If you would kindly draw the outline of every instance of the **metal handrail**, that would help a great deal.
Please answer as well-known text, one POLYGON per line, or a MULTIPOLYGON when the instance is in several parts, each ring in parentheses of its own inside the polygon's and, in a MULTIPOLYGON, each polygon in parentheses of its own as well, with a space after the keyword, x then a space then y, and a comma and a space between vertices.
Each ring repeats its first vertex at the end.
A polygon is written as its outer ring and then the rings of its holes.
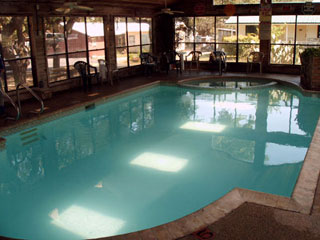
MULTIPOLYGON (((3 88, 0 88, 0 90, 1 94, 7 98, 10 102, 17 112, 17 115, 15 119, 13 120, 18 120, 20 117, 21 112, 20 109, 13 100, 6 92, 1 89, 3 88)), ((12 119, 14 118, 8 117, 6 118, 8 119, 12 119)))
POLYGON ((28 91, 40 102, 41 106, 40 112, 38 113, 42 113, 44 110, 44 104, 42 99, 31 89, 25 84, 23 83, 19 83, 16 88, 16 93, 19 109, 21 114, 22 110, 21 112, 21 104, 19 90, 21 85, 22 86, 28 91))

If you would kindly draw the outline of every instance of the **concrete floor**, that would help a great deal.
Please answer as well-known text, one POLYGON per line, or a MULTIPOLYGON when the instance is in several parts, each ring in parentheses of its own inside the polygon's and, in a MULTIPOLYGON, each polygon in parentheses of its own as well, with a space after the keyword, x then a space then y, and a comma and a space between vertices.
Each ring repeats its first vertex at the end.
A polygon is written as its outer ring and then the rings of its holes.
MULTIPOLYGON (((320 239, 320 191, 319 184, 319 180, 311 214, 302 214, 259 205, 250 203, 245 203, 221 219, 205 228, 179 239, 181 240, 210 239, 250 240, 253 239, 283 240, 306 239, 320 239)), ((135 77, 121 80, 113 86, 107 85, 94 86, 89 92, 84 92, 80 89, 76 89, 55 93, 51 99, 45 100, 46 111, 40 116, 27 113, 32 109, 39 108, 39 103, 32 100, 23 102, 23 114, 20 120, 15 121, 0 119, 0 137, 1 131, 24 125, 36 118, 45 118, 49 116, 53 113, 62 111, 67 108, 71 108, 80 103, 89 102, 104 96, 108 96, 121 91, 126 90, 139 85, 157 81, 175 82, 182 79, 200 76, 217 75, 217 73, 207 72, 185 72, 181 75, 173 71, 169 75, 163 74, 155 74, 151 77, 135 77)), ((292 82, 299 86, 299 76, 272 74, 263 74, 260 76, 271 78, 292 82)), ((8 115, 14 115, 14 109, 8 107, 7 110, 8 115)), ((237 75, 246 76, 246 74, 229 73, 225 75, 232 76, 237 75)), ((165 239, 155 235, 153 239, 165 239)), ((259 76, 259 74, 251 74, 248 76, 259 76)), ((144 239, 141 235, 138 239, 144 239)), ((121 237, 116 239, 122 239, 121 237)))

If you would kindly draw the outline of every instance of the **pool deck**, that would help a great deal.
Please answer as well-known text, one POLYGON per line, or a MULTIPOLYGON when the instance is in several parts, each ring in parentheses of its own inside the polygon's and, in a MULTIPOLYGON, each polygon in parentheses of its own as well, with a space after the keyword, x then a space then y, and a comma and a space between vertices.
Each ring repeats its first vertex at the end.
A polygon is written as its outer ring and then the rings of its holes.
MULTIPOLYGON (((127 239, 141 240, 154 239, 163 240, 176 239, 184 240, 209 239, 260 239, 320 239, 320 189, 319 185, 320 161, 320 120, 317 126, 296 185, 292 197, 290 198, 243 189, 236 188, 218 200, 187 216, 172 222, 149 229, 133 233, 111 237, 101 238, 114 240, 127 239)), ((52 98, 45 101, 46 110, 39 116, 24 113, 38 107, 39 103, 30 100, 23 103, 23 115, 19 121, 6 121, 0 118, 0 137, 9 132, 14 131, 32 123, 35 119, 45 121, 64 112, 86 105, 99 99, 104 99, 147 85, 161 82, 172 83, 188 78, 205 77, 218 74, 210 72, 195 72, 186 71, 180 76, 173 71, 168 75, 163 73, 155 74, 151 77, 136 77, 121 80, 113 86, 107 85, 96 85, 88 92, 84 92, 80 89, 70 90, 54 94, 52 98)), ((285 84, 292 84, 299 89, 300 80, 299 76, 276 74, 257 74, 227 73, 222 76, 244 76, 270 78, 280 80, 285 84)), ((8 107, 8 114, 14 115, 14 110, 8 107)))

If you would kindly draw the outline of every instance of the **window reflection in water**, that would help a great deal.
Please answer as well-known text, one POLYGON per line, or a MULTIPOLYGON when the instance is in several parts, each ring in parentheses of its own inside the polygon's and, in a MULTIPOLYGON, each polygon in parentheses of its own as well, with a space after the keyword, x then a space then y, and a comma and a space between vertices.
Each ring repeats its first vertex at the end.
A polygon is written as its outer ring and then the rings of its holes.
MULTIPOLYGON (((64 225, 71 234, 76 227, 64 219, 75 213, 86 214, 88 209, 116 219, 128 220, 124 215, 134 216, 138 213, 153 215, 163 213, 168 206, 166 197, 174 197, 176 203, 197 201, 201 203, 199 208, 218 198, 236 186, 286 196, 290 196, 301 167, 303 158, 308 147, 319 115, 319 99, 305 98, 297 92, 283 88, 257 89, 251 92, 242 91, 202 91, 162 86, 122 99, 116 99, 107 105, 96 105, 94 109, 63 117, 56 121, 49 122, 7 137, 7 148, 0 152, 0 194, 3 200, 0 210, 6 218, 0 221, 2 227, 17 212, 23 212, 26 218, 41 219, 41 224, 50 224, 53 216, 64 225), (288 127, 281 129, 268 115, 282 110, 281 121, 286 122, 288 127), (190 128, 180 128, 186 123, 197 123, 190 128), (193 127, 209 128, 213 131, 199 131, 193 127), (187 201, 178 201, 180 197, 186 198, 188 194, 193 196, 187 201), (71 206, 83 206, 79 211, 71 206), (132 207, 132 202, 138 202, 137 207, 132 207), (149 207, 156 203, 162 206, 149 207), (142 200, 140 190, 145 193, 142 200), (156 212, 145 211, 152 208, 156 212), (223 128, 210 128, 223 125, 223 128), (149 185, 151 190, 144 191, 149 185), (182 159, 188 160, 186 165, 182 159)), ((16 229, 31 229, 34 224, 23 219, 14 225, 16 229)), ((121 226, 121 233, 132 230, 129 223, 121 226)))
POLYGON ((257 96, 255 94, 234 92, 213 94, 207 93, 195 93, 187 92, 182 98, 185 103, 189 103, 188 109, 189 113, 189 119, 195 121, 201 121, 211 123, 219 123, 224 125, 231 126, 245 127, 253 129, 255 128, 255 124, 256 100, 257 96), (189 101, 193 101, 192 105, 189 101), (190 114, 191 111, 194 114, 190 114))
POLYGON ((252 163, 254 162, 254 153, 255 141, 251 141, 232 137, 220 136, 213 136, 212 139, 212 149, 222 151, 228 154, 233 158, 247 162, 252 163))
POLYGON ((197 90, 185 90, 182 94, 181 101, 182 113, 186 122, 191 120, 195 122, 202 122, 212 124, 222 124, 229 127, 224 131, 218 132, 212 134, 212 149, 224 152, 235 159, 247 162, 263 164, 267 166, 302 162, 310 141, 317 122, 317 117, 311 116, 318 116, 320 112, 317 99, 307 98, 301 98, 299 93, 282 89, 272 89, 268 91, 257 91, 257 93, 251 93, 238 91, 228 92, 219 91, 214 93, 210 92, 204 93, 197 90), (288 156, 279 162, 278 151, 288 156))
POLYGON ((149 95, 141 97, 137 97, 128 101, 122 101, 121 103, 108 108, 101 107, 101 110, 84 112, 77 116, 71 115, 49 123, 46 129, 36 128, 12 135, 8 140, 6 149, 1 152, 2 161, 6 160, 11 164, 3 164, 3 170, 9 178, 0 178, 0 193, 7 193, 12 192, 8 188, 15 189, 17 184, 26 183, 25 187, 30 186, 45 177, 47 171, 56 172, 64 169, 68 169, 77 162, 85 161, 98 155, 102 152, 106 152, 112 148, 114 142, 133 134, 139 134, 154 125, 154 97, 149 95), (48 160, 47 155, 54 159, 54 163, 48 160))
MULTIPOLYGON (((180 127, 187 123, 206 124, 212 126, 225 126, 218 131, 205 131, 213 136, 210 144, 213 149, 225 152, 237 159, 251 163, 264 156, 264 160, 259 162, 266 165, 282 164, 287 162, 275 163, 275 157, 273 153, 279 151, 269 149, 287 149, 287 152, 294 151, 298 148, 306 151, 316 124, 317 120, 313 115, 319 114, 319 108, 315 108, 316 100, 309 98, 303 98, 295 92, 272 88, 268 91, 258 91, 253 93, 237 91, 202 92, 197 90, 181 90, 178 105, 168 104, 165 109, 171 114, 168 120, 169 125, 176 119, 180 120, 179 131, 186 131, 191 129, 180 127)), ((45 177, 47 171, 57 171, 68 168, 76 162, 91 158, 112 149, 116 141, 134 135, 138 135, 155 126, 156 98, 150 94, 142 97, 136 97, 121 101, 105 110, 90 111, 85 113, 81 113, 80 117, 71 115, 61 119, 59 123, 53 122, 48 123, 48 127, 45 131, 41 128, 35 130, 26 135, 16 134, 8 140, 7 149, 1 152, 2 159, 6 159, 10 164, 3 164, 7 172, 2 179, 1 192, 16 181, 31 184, 36 182, 45 177), (45 161, 48 153, 54 156, 55 163, 45 161), (9 173, 14 171, 16 180, 9 173)))

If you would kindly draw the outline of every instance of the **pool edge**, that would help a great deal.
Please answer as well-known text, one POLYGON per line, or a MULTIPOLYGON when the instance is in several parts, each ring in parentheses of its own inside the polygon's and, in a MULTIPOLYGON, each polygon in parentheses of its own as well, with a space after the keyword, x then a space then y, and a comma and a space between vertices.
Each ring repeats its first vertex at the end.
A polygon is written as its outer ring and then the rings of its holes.
MULTIPOLYGON (((320 172, 320 161, 316 161, 320 158, 320 151, 317 151, 317 144, 320 145, 320 117, 315 130, 296 184, 291 197, 287 197, 250 190, 249 189, 235 188, 217 200, 202 208, 188 215, 174 221, 151 228, 126 234, 103 238, 98 238, 109 240, 132 239, 140 239, 147 240, 156 239, 161 235, 160 239, 177 239, 202 229, 216 222, 236 209, 245 203, 253 203, 261 205, 299 213, 306 214, 310 214, 313 204, 319 176, 320 172)), ((306 90, 298 84, 284 80, 270 77, 261 77, 261 78, 275 81, 294 88, 304 95, 315 95, 319 96, 319 92, 306 90)), ((206 76, 180 80, 177 83, 199 79, 218 78, 222 76, 206 76)), ((225 78, 237 78, 237 76, 225 76, 225 78)), ((250 78, 256 78, 259 76, 247 76, 250 78)), ((242 76, 240 78, 246 78, 242 76)))
MULTIPOLYGON (((150 239, 175 239, 183 237, 216 222, 243 204, 247 202, 300 213, 307 214, 311 212, 320 171, 320 151, 317 151, 317 144, 320 145, 320 119, 319 119, 315 130, 296 184, 291 198, 240 188, 235 188, 217 200, 202 208, 186 216, 168 223, 151 228, 139 231, 121 235, 98 238, 95 239, 117 240, 124 239, 141 239, 145 240, 150 239)), ((0 130, 0 136, 4 133, 7 135, 25 128, 53 120, 59 117, 68 115, 81 110, 88 104, 103 101, 108 101, 118 97, 151 87, 159 85, 167 85, 168 83, 161 81, 154 82, 145 84, 96 99, 76 104, 72 106, 60 109, 54 112, 24 121, 10 127, 8 129, 0 130)), ((279 82, 299 90, 303 94, 315 94, 319 97, 319 92, 305 90, 296 83, 270 77, 261 77, 261 78, 279 82)), ((176 82, 189 81, 193 79, 221 78, 221 76, 207 76, 205 77, 184 79, 176 82)), ((238 76, 226 76, 226 78, 235 78, 238 76)), ((259 76, 247 76, 250 78, 256 78, 259 76)), ((13 238, 4 238, 8 240, 13 238)), ((243 75, 238 77, 244 78, 243 75)))
POLYGON ((119 92, 104 96, 91 100, 77 103, 71 106, 65 107, 50 113, 40 115, 40 116, 20 121, 18 123, 6 128, 0 129, 0 136, 6 136, 17 132, 30 127, 52 121, 58 118, 66 116, 85 110, 86 106, 93 104, 102 104, 133 93, 139 91, 148 89, 158 85, 162 85, 160 81, 156 81, 149 83, 145 84, 135 87, 119 91, 119 92))

